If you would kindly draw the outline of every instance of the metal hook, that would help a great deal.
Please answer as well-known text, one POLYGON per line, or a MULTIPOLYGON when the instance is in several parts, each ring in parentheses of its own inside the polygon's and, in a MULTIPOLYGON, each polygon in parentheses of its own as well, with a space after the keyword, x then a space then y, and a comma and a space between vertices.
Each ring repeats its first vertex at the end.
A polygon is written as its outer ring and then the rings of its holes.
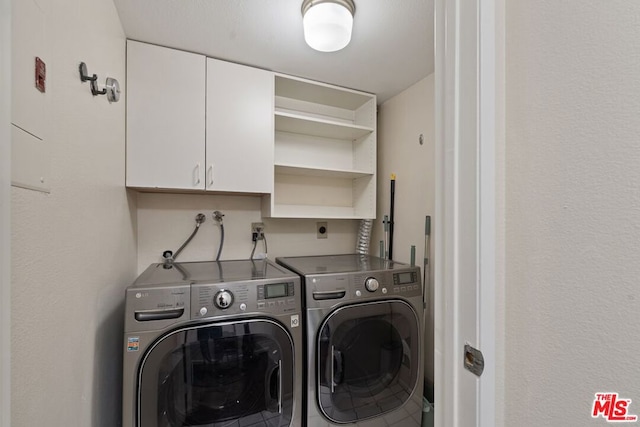
POLYGON ((90 77, 88 74, 87 67, 85 63, 81 62, 79 66, 79 70, 80 76, 82 82, 89 81, 93 82, 98 80, 97 79, 97 74, 92 74, 94 75, 90 77))
MULTIPOLYGON (((99 95, 104 95, 107 93, 107 89, 105 87, 103 90, 99 91, 98 89, 98 85, 96 80, 92 80, 90 83, 91 89, 91 91, 94 96, 99 95)), ((94 75, 96 78, 97 80, 97 77, 94 73, 94 75)))
POLYGON ((90 87, 92 95, 96 96, 99 95, 105 95, 107 92, 106 86, 103 90, 98 90, 98 86, 97 81, 98 77, 95 73, 90 77, 88 74, 87 67, 85 63, 81 62, 79 66, 80 78, 82 82, 90 81, 90 87))

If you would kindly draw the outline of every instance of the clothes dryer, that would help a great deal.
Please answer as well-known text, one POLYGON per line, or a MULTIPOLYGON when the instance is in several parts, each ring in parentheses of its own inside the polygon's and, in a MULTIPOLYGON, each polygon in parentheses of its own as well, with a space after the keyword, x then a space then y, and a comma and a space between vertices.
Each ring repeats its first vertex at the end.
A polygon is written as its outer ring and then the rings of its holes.
POLYGON ((418 267, 360 254, 277 258, 276 262, 298 273, 302 278, 305 309, 307 363, 306 374, 305 419, 308 427, 349 426, 372 427, 376 426, 417 427, 421 426, 423 383, 423 327, 424 305, 420 271, 418 267))
POLYGON ((238 260, 234 261, 175 263, 168 269, 162 264, 152 264, 126 291, 123 378, 123 427, 242 426, 298 427, 303 424, 301 410, 302 379, 302 312, 299 276, 267 260, 238 260))

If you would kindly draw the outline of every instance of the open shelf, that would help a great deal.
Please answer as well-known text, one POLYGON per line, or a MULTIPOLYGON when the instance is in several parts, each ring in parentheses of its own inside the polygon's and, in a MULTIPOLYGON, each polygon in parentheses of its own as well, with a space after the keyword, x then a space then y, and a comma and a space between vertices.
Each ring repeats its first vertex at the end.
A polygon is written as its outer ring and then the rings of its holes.
POLYGON ((274 205, 274 217, 283 218, 295 218, 318 219, 362 219, 362 216, 356 214, 354 208, 350 207, 320 206, 312 205, 274 205))
POLYGON ((294 165, 276 164, 275 167, 275 173, 285 175, 308 176, 334 178, 342 178, 353 179, 368 176, 373 176, 374 172, 338 169, 327 169, 294 165))
POLYGON ((359 219, 375 217, 376 197, 376 99, 373 95, 294 77, 275 74, 274 122, 275 126, 274 187, 273 193, 263 199, 263 217, 331 219, 359 219))
POLYGON ((368 174, 354 178, 350 176, 316 176, 308 174, 301 175, 282 173, 277 167, 275 176, 274 193, 263 200, 263 215, 267 217, 310 218, 331 218, 352 219, 375 218, 375 194, 376 180, 374 174, 368 174))
POLYGON ((291 76, 276 74, 275 79, 275 86, 276 96, 293 99, 305 102, 342 109, 355 111, 371 101, 372 95, 352 90, 318 82, 312 82, 308 80, 291 76))
POLYGON ((311 117, 305 115, 279 111, 275 111, 275 130, 279 131, 342 140, 355 140, 373 132, 374 128, 355 125, 351 125, 330 120, 311 117))

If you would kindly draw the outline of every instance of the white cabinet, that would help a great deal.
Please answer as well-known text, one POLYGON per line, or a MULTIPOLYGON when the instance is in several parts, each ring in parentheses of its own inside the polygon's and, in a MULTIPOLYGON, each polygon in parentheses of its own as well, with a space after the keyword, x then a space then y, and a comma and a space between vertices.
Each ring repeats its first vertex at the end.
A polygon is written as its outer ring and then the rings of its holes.
POLYGON ((343 218, 348 219, 375 218, 376 202, 376 99, 373 95, 283 75, 275 75, 275 133, 274 186, 273 193, 263 199, 263 215, 267 217, 312 218, 343 218))
POLYGON ((128 40, 127 47, 127 171, 126 184, 130 187, 191 190, 198 189, 204 190, 205 150, 205 110, 206 60, 204 56, 128 40))
POLYGON ((239 193, 264 194, 262 208, 264 217, 347 219, 376 218, 376 99, 374 95, 205 57, 200 55, 128 40, 127 61, 127 186, 147 190, 234 192, 239 193))
POLYGON ((127 186, 143 189, 192 190, 251 193, 270 193, 273 185, 273 76, 271 72, 213 59, 200 55, 128 40, 127 62, 127 186))
POLYGON ((208 58, 207 65, 206 163, 207 167, 206 190, 257 193, 271 193, 273 186, 273 146, 274 142, 273 119, 273 104, 274 80, 272 72, 208 58))

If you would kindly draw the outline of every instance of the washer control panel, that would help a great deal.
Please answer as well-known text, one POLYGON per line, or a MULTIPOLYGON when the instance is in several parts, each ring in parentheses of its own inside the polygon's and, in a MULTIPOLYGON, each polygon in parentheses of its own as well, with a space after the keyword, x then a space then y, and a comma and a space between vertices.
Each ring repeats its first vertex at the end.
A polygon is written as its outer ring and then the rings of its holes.
POLYGON ((254 313, 262 313, 275 315, 301 311, 301 306, 299 294, 299 278, 288 281, 271 281, 234 282, 215 284, 193 284, 191 295, 191 319, 197 319, 215 316, 254 313))

